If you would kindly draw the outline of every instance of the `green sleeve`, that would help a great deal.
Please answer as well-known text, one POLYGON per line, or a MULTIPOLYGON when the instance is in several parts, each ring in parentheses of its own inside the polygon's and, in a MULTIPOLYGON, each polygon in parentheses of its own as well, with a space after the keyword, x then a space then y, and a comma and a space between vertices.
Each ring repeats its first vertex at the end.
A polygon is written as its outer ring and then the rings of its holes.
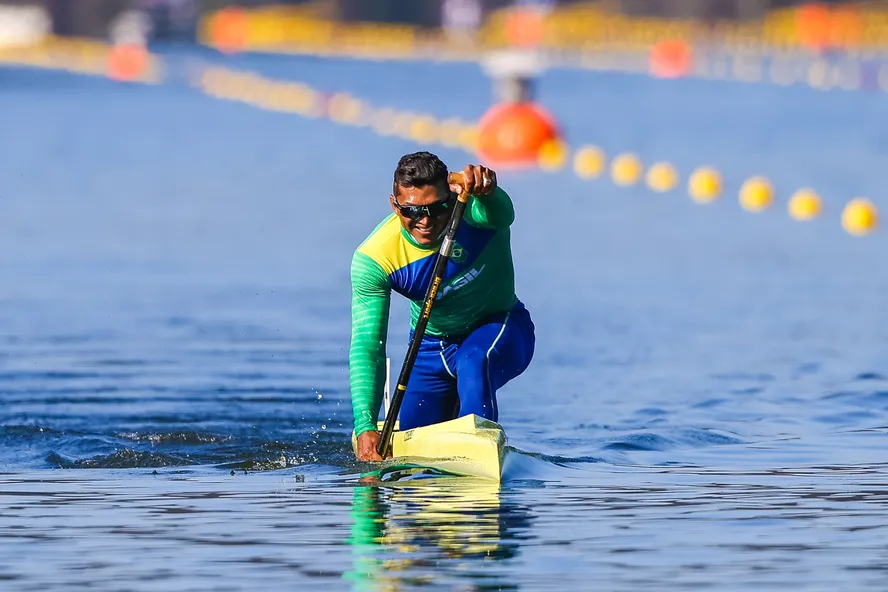
POLYGON ((501 230, 508 228, 512 223, 515 217, 513 204, 508 194, 498 186, 491 195, 480 198, 472 196, 465 219, 473 226, 501 230))
POLYGON ((351 263, 352 302, 352 323, 349 365, 351 397, 354 417, 355 435, 377 428, 377 420, 382 400, 385 378, 385 345, 387 334, 390 305, 391 287, 387 275, 379 264, 363 253, 356 252, 351 263))

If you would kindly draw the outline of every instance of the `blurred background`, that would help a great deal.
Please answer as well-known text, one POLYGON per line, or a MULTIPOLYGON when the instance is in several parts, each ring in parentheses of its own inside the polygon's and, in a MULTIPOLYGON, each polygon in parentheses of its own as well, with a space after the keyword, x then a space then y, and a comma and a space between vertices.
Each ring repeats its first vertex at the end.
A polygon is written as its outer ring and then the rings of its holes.
MULTIPOLYGON (((700 162, 678 171, 672 161, 639 161, 638 146, 615 154, 600 144, 604 130, 585 135, 581 113, 589 114, 604 97, 596 91, 575 94, 572 107, 553 112, 557 92, 538 94, 538 86, 562 70, 639 74, 660 79, 698 79, 771 86, 802 86, 822 91, 888 93, 888 66, 883 55, 888 43, 888 2, 761 0, 376 0, 300 0, 232 2, 221 0, 4 0, 0 5, 0 60, 9 63, 103 75, 118 81, 196 85, 214 96, 247 102, 264 109, 327 118, 341 124, 371 127, 376 133, 463 150, 498 166, 539 167, 550 170, 570 169, 583 178, 609 177, 618 185, 644 184, 661 193, 683 185, 695 201, 711 202, 724 192, 722 171, 700 162), (376 62, 425 61, 479 64, 482 77, 471 83, 488 93, 461 113, 428 113, 422 105, 375 105, 354 94, 330 62, 331 83, 320 86, 299 78, 301 62, 293 62, 278 79, 256 71, 208 68, 208 53, 187 53, 186 47, 214 49, 214 56, 283 55, 368 59, 376 62)), ((869 196, 844 195, 842 225, 853 234, 867 234, 877 226, 878 208, 869 196)), ((741 207, 759 212, 774 203, 773 179, 748 171, 747 183, 728 189, 739 192, 741 207)), ((809 220, 821 215, 824 197, 807 181, 784 196, 793 219, 809 220)), ((820 112, 812 114, 805 131, 830 122, 820 112)), ((666 133, 655 125, 647 130, 649 139, 666 133)), ((235 66, 235 60, 217 61, 212 66, 235 66)), ((712 108, 713 101, 705 100, 698 111, 712 108)), ((774 131, 762 121, 758 128, 774 131)))
POLYGON ((552 11, 553 25, 560 25, 562 34, 572 28, 573 38, 560 37, 556 42, 568 46, 577 46, 594 41, 596 35, 579 36, 579 30, 595 28, 591 12, 599 16, 598 27, 619 26, 621 17, 644 19, 630 23, 637 34, 644 25, 650 32, 667 23, 655 19, 669 19, 674 24, 689 24, 692 20, 705 27, 720 21, 730 21, 735 25, 746 25, 747 41, 786 47, 803 44, 825 34, 842 47, 879 44, 884 41, 884 1, 827 0, 820 2, 793 0, 419 0, 382 0, 371 2, 356 0, 105 0, 5 0, 4 5, 21 7, 34 6, 43 8, 50 14, 56 34, 104 37, 110 24, 125 10, 143 11, 151 21, 157 38, 193 39, 199 20, 224 8, 264 9, 276 7, 280 28, 287 29, 286 17, 300 12, 302 16, 344 23, 369 22, 413 25, 424 29, 458 26, 469 28, 488 28, 501 10, 518 7, 552 11), (757 27, 760 33, 759 39, 753 39, 757 27))

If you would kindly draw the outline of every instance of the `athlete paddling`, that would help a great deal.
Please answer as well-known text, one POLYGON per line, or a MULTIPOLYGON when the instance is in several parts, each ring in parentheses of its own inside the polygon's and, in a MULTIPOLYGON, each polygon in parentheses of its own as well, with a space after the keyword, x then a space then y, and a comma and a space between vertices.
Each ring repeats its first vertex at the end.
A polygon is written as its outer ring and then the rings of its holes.
MULTIPOLYGON (((526 370, 533 356, 535 341, 534 326, 528 311, 516 295, 509 229, 514 219, 514 209, 508 194, 497 186, 496 173, 483 165, 467 165, 462 172, 465 189, 471 196, 456 232, 454 243, 402 399, 399 418, 401 431, 424 426, 471 414, 498 421, 496 390, 526 370)), ((351 264, 352 302, 352 328, 350 352, 350 382, 358 460, 381 460, 377 423, 385 380, 386 341, 392 289, 411 300, 411 339, 434 273, 437 252, 461 187, 449 184, 448 169, 438 157, 426 151, 402 156, 395 171, 390 203, 393 210, 356 249, 351 264)))

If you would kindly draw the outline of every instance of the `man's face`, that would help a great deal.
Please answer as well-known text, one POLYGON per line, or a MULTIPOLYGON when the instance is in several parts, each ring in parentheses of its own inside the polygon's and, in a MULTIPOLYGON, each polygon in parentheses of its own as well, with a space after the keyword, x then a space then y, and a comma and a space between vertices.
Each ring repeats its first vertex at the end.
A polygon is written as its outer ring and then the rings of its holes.
POLYGON ((436 244, 446 229, 455 200, 448 186, 441 184, 437 186, 431 185, 419 187, 407 187, 397 186, 397 194, 389 197, 393 210, 400 220, 402 225, 410 234, 417 243, 423 245, 432 245, 436 244))

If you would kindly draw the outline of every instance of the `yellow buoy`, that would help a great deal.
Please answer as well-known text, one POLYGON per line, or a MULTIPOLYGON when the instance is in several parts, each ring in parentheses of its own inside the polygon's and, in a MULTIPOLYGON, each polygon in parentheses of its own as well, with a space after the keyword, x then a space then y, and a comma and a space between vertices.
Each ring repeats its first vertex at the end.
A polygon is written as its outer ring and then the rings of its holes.
POLYGON ((788 211, 790 216, 794 219, 800 221, 807 221, 816 218, 822 212, 822 201, 818 194, 810 189, 800 189, 791 197, 788 203, 788 211))
POLYGON ((764 177, 757 176, 749 179, 742 185, 739 196, 740 205, 746 210, 752 212, 760 212, 768 208, 773 202, 773 188, 770 182, 764 177))
POLYGON ((842 214, 842 224, 844 229, 849 233, 856 236, 862 236, 868 234, 874 230, 878 223, 878 213, 874 204, 865 198, 855 198, 848 203, 845 207, 842 214))
POLYGON ((413 119, 409 126, 409 137, 414 140, 420 143, 432 143, 439 137, 439 126, 437 121, 434 117, 428 116, 421 116, 413 119))
POLYGON ((458 147, 460 144, 460 134, 463 125, 462 121, 456 118, 450 118, 440 122, 439 129, 439 141, 445 146, 451 148, 458 147))
POLYGON ((359 125, 364 121, 366 107, 365 103, 359 99, 348 97, 350 98, 341 105, 341 110, 338 115, 340 123, 351 125, 359 125))
POLYGON ((606 156, 603 150, 595 146, 586 146, 577 151, 574 158, 574 172, 581 178, 587 179, 599 177, 604 171, 606 164, 606 156))
POLYGON ((395 120, 396 114, 394 110, 390 108, 379 108, 374 111, 371 118, 372 126, 373 130, 378 134, 384 136, 389 136, 395 134, 395 120))
POLYGON ((657 192, 666 192, 674 189, 678 181, 678 175, 674 167, 669 162, 658 162, 651 166, 646 175, 646 182, 649 188, 657 192))
POLYGON ((711 203, 720 196, 722 189, 722 181, 719 172, 710 167, 700 167, 693 172, 689 179, 688 188, 690 196, 695 202, 703 204, 711 203))
POLYGON ((538 164, 543 170, 552 171, 558 170, 564 166, 567 156, 568 150, 566 145, 563 141, 556 139, 552 139, 543 143, 540 148, 538 154, 538 164))
POLYGON ((613 161, 611 167, 611 176, 615 184, 622 186, 630 186, 637 183, 642 173, 642 164, 638 157, 631 153, 625 153, 617 156, 613 161))
MULTIPOLYGON (((310 86, 304 85, 293 85, 292 92, 292 110, 297 113, 303 116, 313 118, 319 117, 324 113, 325 107, 325 101, 320 93, 310 86)), ((260 87, 256 90, 261 93, 260 87)))
POLYGON ((329 100, 327 106, 327 112, 331 120, 338 123, 352 123, 358 120, 360 113, 361 103, 346 93, 335 93, 329 100))
POLYGON ((458 134, 458 141, 460 146, 469 153, 474 154, 477 152, 478 142, 478 130, 476 126, 469 124, 465 124, 460 130, 458 134))
POLYGON ((397 112, 394 117, 393 123, 394 129, 394 135, 404 138, 410 138, 411 127, 414 121, 419 116, 412 112, 397 112))

